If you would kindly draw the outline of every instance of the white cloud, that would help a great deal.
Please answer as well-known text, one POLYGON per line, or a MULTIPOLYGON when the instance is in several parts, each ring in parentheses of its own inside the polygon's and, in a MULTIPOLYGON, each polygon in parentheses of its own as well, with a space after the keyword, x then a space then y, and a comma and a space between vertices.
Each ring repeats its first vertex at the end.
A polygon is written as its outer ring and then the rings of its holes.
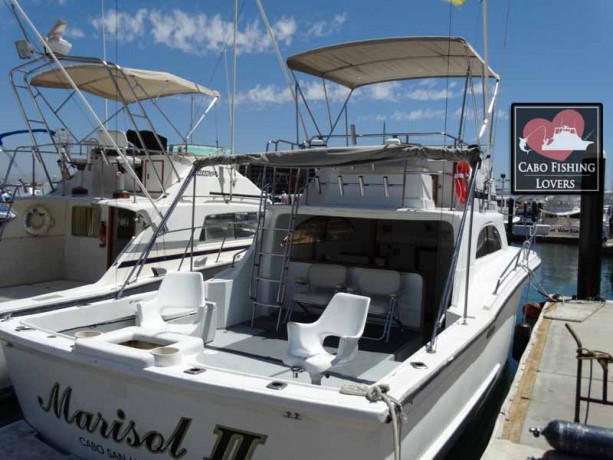
POLYGON ((322 20, 312 23, 309 27, 307 31, 308 36, 322 37, 330 35, 334 33, 338 33, 342 28, 346 21, 347 17, 347 13, 343 12, 342 14, 338 14, 334 16, 332 20, 322 20))
POLYGON ((130 43, 143 36, 145 29, 145 22, 148 12, 147 8, 141 8, 134 14, 123 12, 118 12, 115 10, 109 10, 105 15, 104 20, 100 17, 96 18, 92 21, 92 25, 99 30, 103 28, 109 39, 116 39, 121 42, 130 43))
POLYGON ((64 34, 66 37, 71 38, 79 39, 85 37, 85 34, 83 30, 79 28, 75 27, 67 27, 66 31, 64 34))
POLYGON ((273 27, 273 30, 275 34, 275 39, 278 41, 285 42, 285 44, 289 46, 291 44, 293 37, 296 33, 297 29, 297 25, 295 19, 292 17, 285 17, 285 16, 278 20, 273 27))
POLYGON ((431 79, 427 79, 420 81, 418 84, 418 86, 430 88, 432 88, 437 85, 437 82, 435 80, 431 79))
POLYGON ((445 110, 419 109, 408 112, 397 111, 392 114, 391 118, 396 121, 416 121, 420 120, 429 119, 444 118, 445 114, 445 110))
POLYGON ((499 121, 500 120, 508 120, 509 118, 509 112, 501 109, 498 109, 496 115, 499 121))
MULTIPOLYGON (((103 26, 109 38, 127 43, 150 36, 157 43, 190 54, 203 55, 209 52, 219 52, 232 45, 233 23, 222 19, 220 15, 208 16, 204 13, 192 14, 176 8, 170 12, 155 9, 149 10, 142 8, 135 14, 110 10, 105 16, 104 22, 99 16, 91 22, 99 31, 103 26)), ((240 27, 237 34, 237 53, 260 53, 271 49, 271 44, 267 33, 256 19, 240 27)), ((283 16, 271 25, 276 39, 279 43, 289 46, 297 32, 297 21, 292 17, 283 16)))
POLYGON ((428 89, 423 89, 420 87, 409 92, 405 95, 410 99, 424 101, 440 100, 448 98, 452 98, 457 95, 451 90, 456 86, 456 82, 450 82, 447 88, 438 89, 434 89, 434 85, 419 85, 427 88, 428 89))
MULTIPOLYGON (((239 103, 252 103, 261 105, 272 104, 279 104, 292 102, 292 98, 291 93, 287 87, 279 87, 275 85, 263 85, 257 84, 254 88, 240 93, 236 96, 239 103)), ((325 100, 325 94, 323 84, 309 81, 305 83, 301 83, 302 92, 308 102, 325 100)), ((326 87, 328 98, 331 101, 344 101, 349 92, 346 88, 336 85, 326 87)))
POLYGON ((366 95, 374 100, 383 101, 396 101, 399 99, 397 91, 401 86, 399 82, 389 82, 377 84, 364 88, 368 94, 366 95))
POLYGON ((288 88, 283 89, 273 85, 267 85, 263 86, 258 84, 255 87, 245 92, 241 92, 237 94, 237 103, 253 103, 261 105, 276 104, 286 103, 292 101, 292 96, 288 88))

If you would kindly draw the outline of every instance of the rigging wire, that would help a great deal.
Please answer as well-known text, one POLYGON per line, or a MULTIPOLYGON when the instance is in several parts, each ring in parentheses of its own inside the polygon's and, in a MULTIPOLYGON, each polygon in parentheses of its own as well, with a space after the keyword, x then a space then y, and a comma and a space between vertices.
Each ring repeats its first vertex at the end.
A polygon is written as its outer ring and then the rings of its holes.
POLYGON ((443 145, 446 146, 447 144, 447 129, 448 117, 449 95, 449 91, 450 79, 449 75, 450 61, 451 33, 452 27, 452 20, 453 6, 451 2, 449 4, 448 29, 448 37, 447 60, 447 74, 446 78, 445 99, 445 105, 444 128, 443 145))

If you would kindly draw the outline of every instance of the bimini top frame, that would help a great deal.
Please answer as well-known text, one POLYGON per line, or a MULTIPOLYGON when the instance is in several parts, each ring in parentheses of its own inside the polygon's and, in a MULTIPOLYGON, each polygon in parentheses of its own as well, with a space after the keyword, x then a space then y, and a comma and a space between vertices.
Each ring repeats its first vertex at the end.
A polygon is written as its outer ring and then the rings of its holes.
MULTIPOLYGON (((81 90, 106 99, 129 103, 139 100, 156 99, 169 96, 184 94, 203 94, 215 98, 219 98, 219 93, 195 83, 166 72, 125 68, 108 63, 99 62, 73 65, 64 67, 65 71, 81 90)), ((39 87, 72 89, 71 84, 60 69, 55 68, 37 74, 31 80, 31 85, 39 87)))
MULTIPOLYGON (((292 73, 295 82, 297 126, 300 120, 307 141, 314 138, 323 139, 326 143, 333 137, 344 137, 348 146, 350 137, 353 143, 358 136, 347 132, 343 135, 334 133, 343 114, 347 125, 347 105, 354 91, 362 86, 395 81, 432 78, 464 78, 465 82, 458 136, 453 136, 446 132, 437 134, 445 139, 445 146, 449 142, 456 146, 469 144, 462 140, 464 123, 467 109, 467 96, 471 93, 477 138, 476 142, 480 142, 492 115, 500 77, 489 67, 471 45, 459 37, 425 36, 423 37, 404 37, 357 41, 320 48, 297 54, 287 59, 287 64, 292 73), (321 78, 328 111, 329 125, 329 132, 325 133, 313 115, 295 72, 299 72, 321 78), (350 90, 334 121, 332 116, 326 82, 332 81, 350 90), (481 79, 483 87, 490 78, 495 80, 494 96, 487 107, 479 108, 476 101, 475 79, 481 79), (317 132, 316 136, 309 136, 305 122, 298 106, 298 98, 302 101, 317 132), (483 113, 481 128, 478 122, 479 112, 483 113)), ((398 138, 407 133, 390 133, 398 138)), ((296 144, 299 144, 299 133, 296 132, 296 144)))
MULTIPOLYGON (((465 77, 468 73, 475 77, 485 76, 485 63, 479 55, 464 39, 457 37, 435 37, 403 37, 351 42, 315 49, 292 56, 287 59, 287 64, 290 69, 335 82, 352 90, 365 85, 401 80, 444 77, 465 77)), ((499 81, 499 76, 489 67, 487 75, 499 81)))

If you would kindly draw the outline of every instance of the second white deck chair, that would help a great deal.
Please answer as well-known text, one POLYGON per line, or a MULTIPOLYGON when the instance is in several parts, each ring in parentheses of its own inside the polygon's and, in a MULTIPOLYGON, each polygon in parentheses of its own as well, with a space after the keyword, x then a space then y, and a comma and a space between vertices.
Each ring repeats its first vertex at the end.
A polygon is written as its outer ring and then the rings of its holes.
POLYGON ((288 349, 283 361, 286 365, 306 370, 310 374, 312 383, 317 385, 321 384, 322 375, 333 368, 350 361, 358 351, 358 342, 362 335, 364 330, 370 302, 370 298, 346 293, 336 293, 318 320, 313 323, 299 323, 291 322, 287 324, 288 340, 288 349), (339 343, 336 356, 330 353, 323 346, 324 339, 329 336, 339 336, 339 343))
POLYGON ((400 295, 401 285, 401 276, 399 272, 392 270, 370 269, 363 269, 360 274, 358 281, 358 293, 365 296, 369 297, 371 301, 369 312, 369 316, 380 319, 383 323, 383 329, 381 337, 364 337, 371 339, 389 341, 392 325, 396 322, 401 325, 397 312, 398 299, 400 295))
POLYGON ((296 278, 296 286, 305 286, 307 290, 303 290, 295 292, 289 304, 285 318, 285 322, 290 321, 295 304, 301 305, 303 309, 307 310, 309 306, 323 308, 328 304, 336 292, 345 288, 348 274, 346 266, 331 264, 313 264, 309 266, 306 277, 302 277, 296 278))
POLYGON ((169 272, 164 276, 156 296, 150 300, 137 303, 137 325, 145 329, 170 332, 200 337, 206 342, 212 341, 216 327, 216 318, 215 303, 205 302, 203 279, 202 274, 198 272, 169 272), (168 314, 186 312, 191 309, 196 311, 195 321, 186 324, 180 323, 170 323, 164 319, 164 313, 168 314))

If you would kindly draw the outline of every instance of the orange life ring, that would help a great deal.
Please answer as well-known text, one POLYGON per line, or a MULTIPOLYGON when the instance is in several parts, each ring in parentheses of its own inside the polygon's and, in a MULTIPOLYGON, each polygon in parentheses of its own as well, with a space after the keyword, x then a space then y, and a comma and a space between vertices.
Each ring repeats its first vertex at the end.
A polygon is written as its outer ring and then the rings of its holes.
POLYGON ((470 166, 468 162, 458 162, 454 164, 454 180, 455 192, 460 204, 466 204, 468 184, 467 178, 470 176, 470 166))

